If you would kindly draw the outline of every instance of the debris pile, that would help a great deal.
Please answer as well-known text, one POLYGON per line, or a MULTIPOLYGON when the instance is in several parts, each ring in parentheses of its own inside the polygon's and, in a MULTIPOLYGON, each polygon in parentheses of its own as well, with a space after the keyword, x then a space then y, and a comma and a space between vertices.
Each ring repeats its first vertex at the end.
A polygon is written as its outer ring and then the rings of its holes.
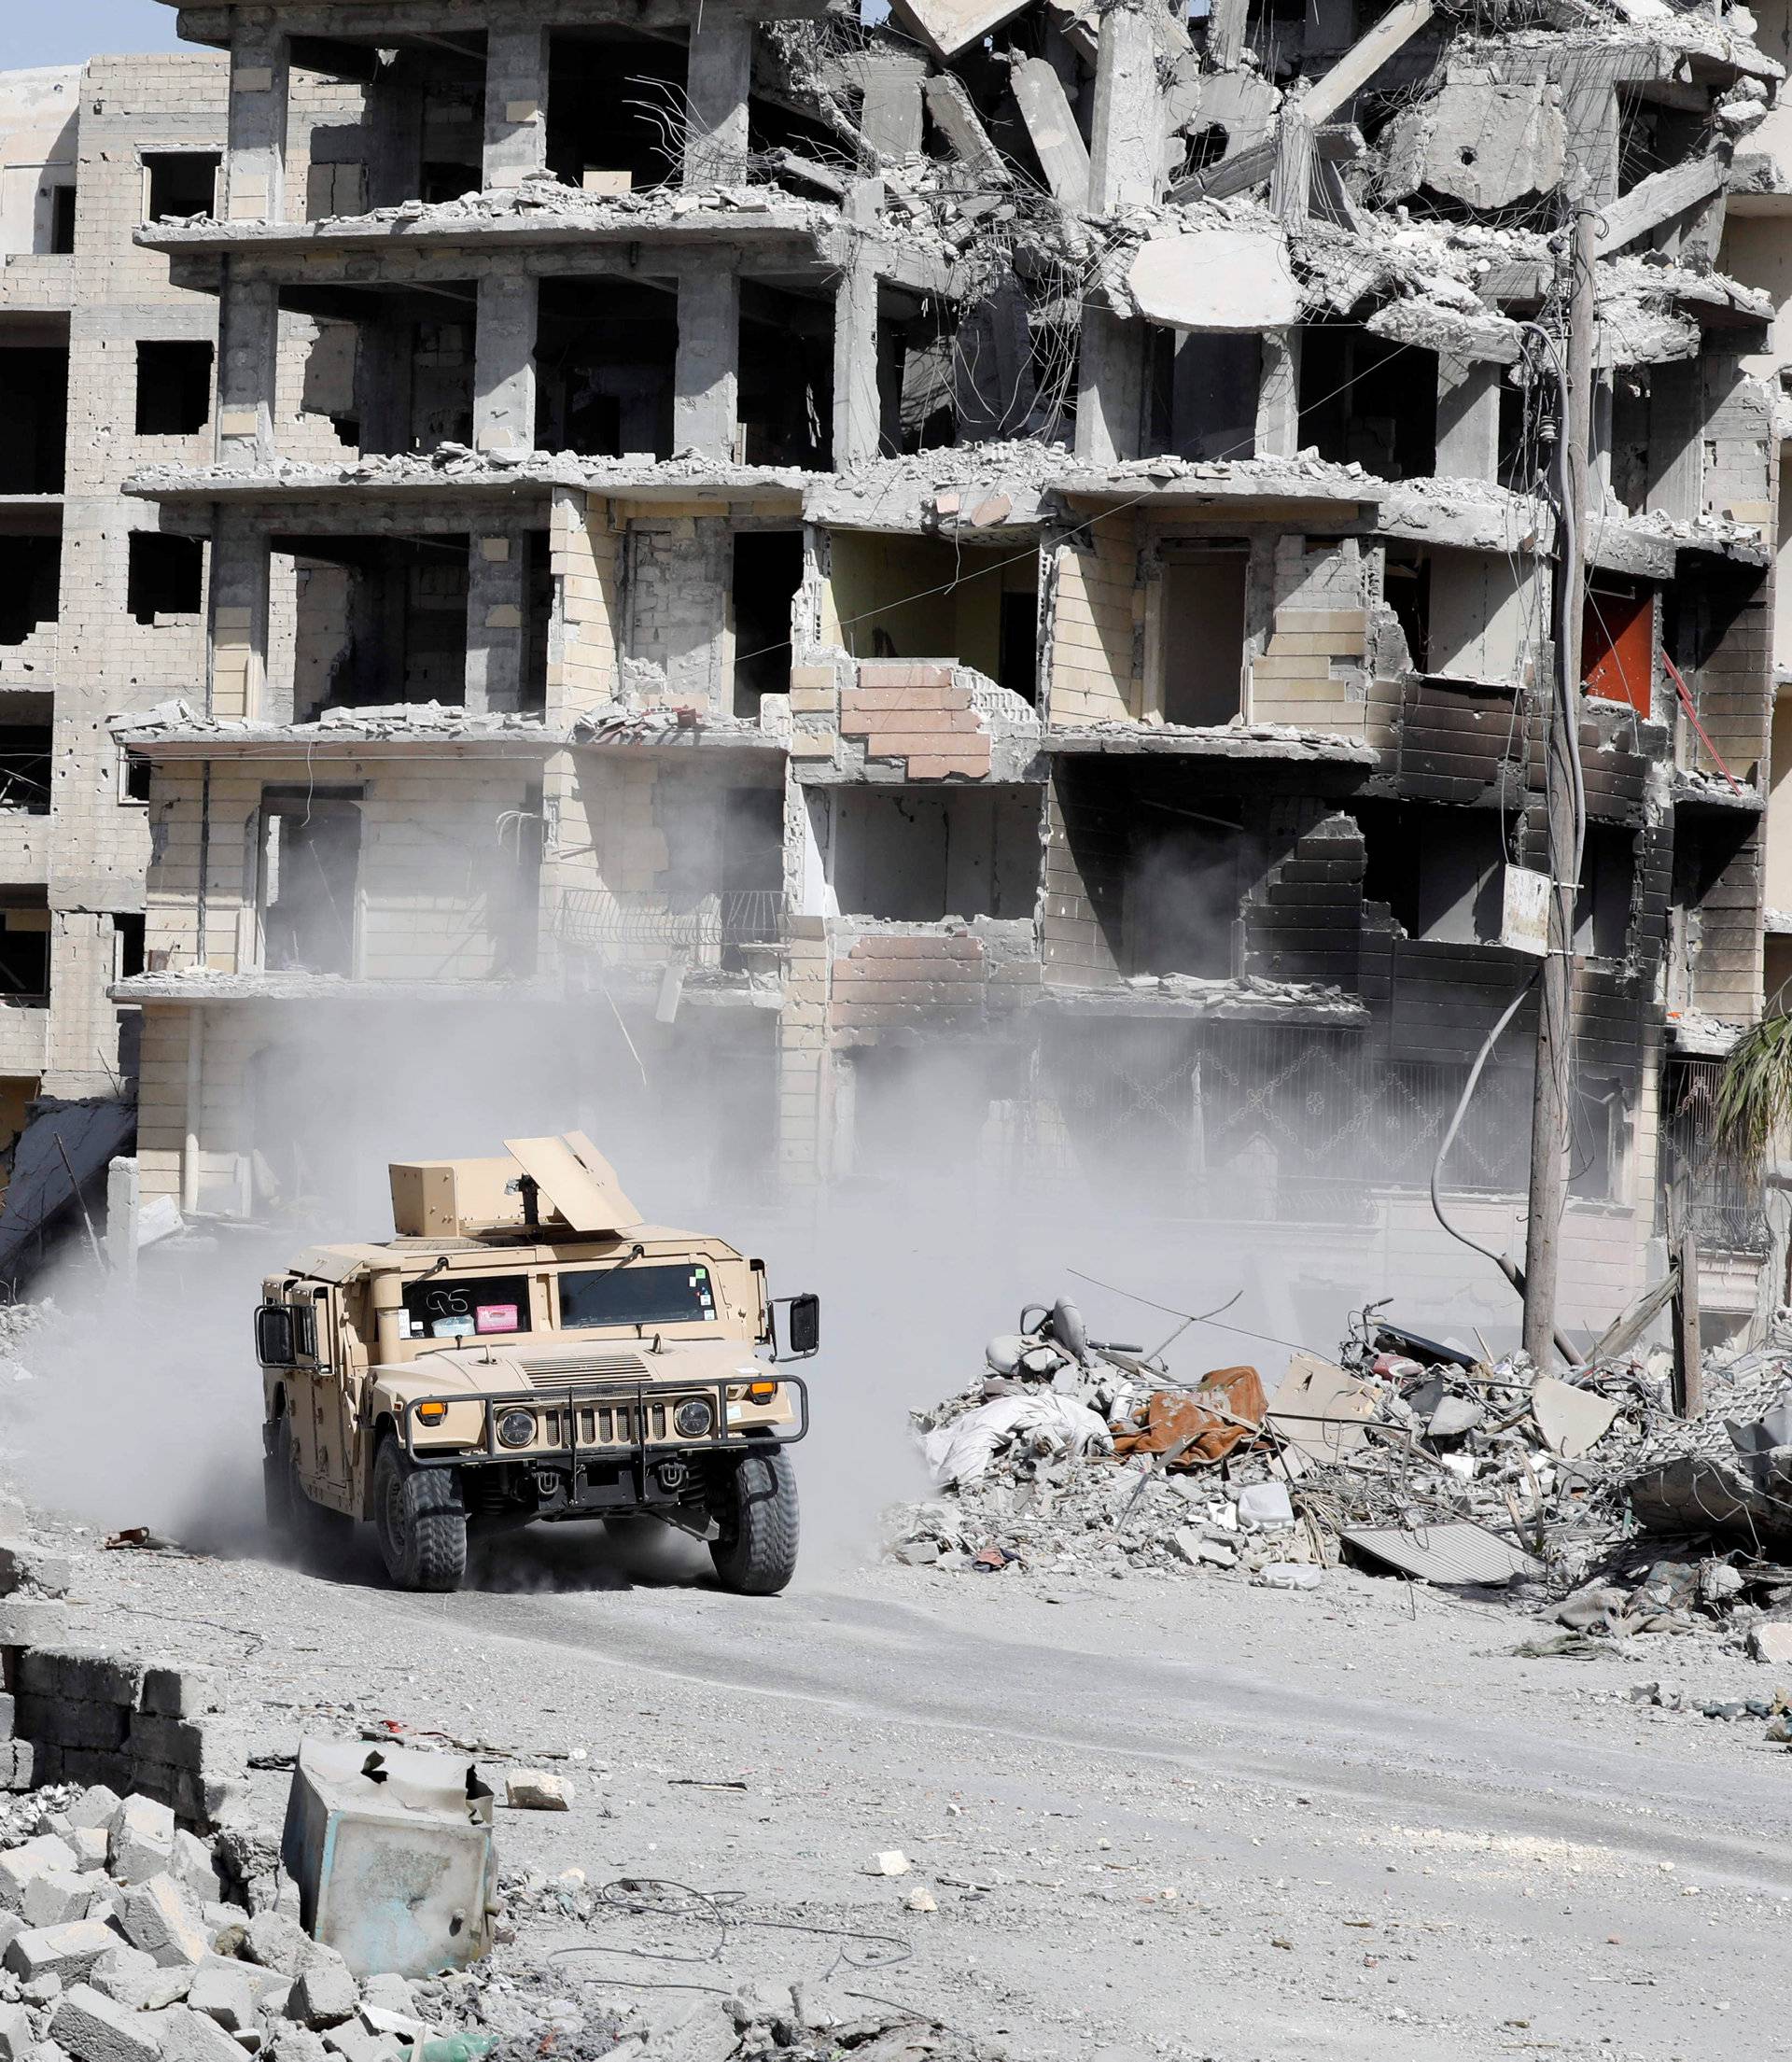
POLYGON ((1776 1345, 1712 1371, 1713 1402, 1696 1420, 1673 1416, 1665 1354, 1603 1359, 1563 1377, 1540 1373, 1521 1352, 1495 1361, 1363 1312, 1336 1361, 1295 1351, 1272 1395, 1251 1366, 1222 1368, 1192 1382, 1172 1377, 1162 1352, 1092 1340, 1073 1303, 1023 1312, 1020 1331, 989 1341, 984 1372, 962 1392, 913 1420, 938 1495, 892 1512, 889 1552, 905 1564, 988 1573, 1242 1572, 1266 1586, 1313 1587, 1340 1558, 1446 1584, 1501 1585, 1515 1602, 1549 1608, 1570 1631, 1550 1651, 1571 1651, 1576 1639, 1717 1626, 1761 1660, 1792 1661, 1792 1570, 1771 1557, 1783 1548, 1792 1560, 1792 1357, 1776 1345))

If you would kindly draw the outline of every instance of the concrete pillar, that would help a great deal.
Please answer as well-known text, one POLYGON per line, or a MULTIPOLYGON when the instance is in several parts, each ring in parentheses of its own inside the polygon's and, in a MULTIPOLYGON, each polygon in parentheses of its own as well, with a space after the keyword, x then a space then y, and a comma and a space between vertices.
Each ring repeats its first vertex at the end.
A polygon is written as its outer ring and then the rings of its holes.
POLYGON ((1439 354, 1435 473, 1438 477, 1491 481, 1496 478, 1499 455, 1499 425, 1502 368, 1496 363, 1464 359, 1439 354))
POLYGON ((137 1273, 137 1243, 140 1209, 140 1185, 138 1163, 134 1158, 120 1157, 109 1161, 106 1185, 105 1251, 110 1269, 110 1284, 115 1290, 133 1287, 137 1273))
POLYGON ((273 722, 290 721, 292 686, 290 677, 271 685, 267 673, 269 640, 270 559, 267 535, 231 509, 221 509, 209 553, 209 623, 206 714, 224 720, 255 718, 273 722))
POLYGON ((711 257, 700 269, 685 270, 679 284, 679 340, 675 372, 673 442, 675 451, 693 450, 724 459, 733 458, 736 435, 740 320, 740 286, 738 274, 711 257))
POLYGON ((218 390, 215 446, 219 462, 245 465, 266 463, 273 456, 275 387, 278 360, 278 288, 273 282, 242 277, 239 262, 228 257, 219 309, 218 390))
POLYGON ((862 232, 875 221, 884 193, 881 180, 861 179, 849 186, 844 211, 850 239, 850 255, 842 269, 835 294, 833 465, 838 470, 876 457, 879 446, 880 408, 876 375, 878 283, 870 243, 862 232))
POLYGON ((538 282, 532 274, 487 273, 478 279, 477 325, 474 379, 474 445, 479 450, 531 450, 535 443, 536 397, 535 348, 538 313, 538 282))
POLYGON ((522 708, 525 613, 526 545, 523 535, 487 532, 470 538, 465 704, 469 715, 512 711, 522 708))
MULTIPOLYGON (((1163 154, 1162 114, 1155 35, 1141 7, 1125 0, 1101 15, 1090 150, 1089 205, 1096 214, 1157 201, 1163 154)), ((1145 389, 1146 325, 1090 306, 1083 316, 1076 427, 1076 456, 1096 466, 1141 456, 1145 389)))
POLYGON ((287 38, 280 32, 270 7, 233 9, 230 103, 227 133, 227 217, 231 220, 283 219, 286 136, 288 92, 287 38))
POLYGON ((516 187, 527 174, 546 169, 548 35, 540 26, 493 27, 488 30, 482 184, 487 189, 516 187))
POLYGON ((861 128, 867 147, 881 158, 899 160, 922 154, 924 144, 922 83, 927 74, 924 60, 903 52, 879 50, 869 53, 864 64, 861 128))
POLYGON ((1299 330, 1293 329, 1263 332, 1254 450, 1254 456, 1294 457, 1298 448, 1299 330))
POLYGON ((687 117, 683 181, 686 187, 710 186, 739 178, 749 147, 749 105, 755 26, 750 19, 721 5, 697 9, 690 37, 686 89, 687 117))

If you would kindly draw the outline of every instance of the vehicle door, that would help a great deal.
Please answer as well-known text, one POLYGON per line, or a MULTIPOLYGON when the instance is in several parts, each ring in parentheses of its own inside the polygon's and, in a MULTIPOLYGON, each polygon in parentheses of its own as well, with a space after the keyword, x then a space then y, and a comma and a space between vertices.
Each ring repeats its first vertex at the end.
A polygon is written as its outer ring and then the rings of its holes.
POLYGON ((315 1487, 346 1488, 348 1453, 342 1370, 338 1366, 338 1290, 325 1287, 296 1285, 287 1298, 293 1308, 294 1354, 293 1394, 294 1434, 301 1478, 315 1487))

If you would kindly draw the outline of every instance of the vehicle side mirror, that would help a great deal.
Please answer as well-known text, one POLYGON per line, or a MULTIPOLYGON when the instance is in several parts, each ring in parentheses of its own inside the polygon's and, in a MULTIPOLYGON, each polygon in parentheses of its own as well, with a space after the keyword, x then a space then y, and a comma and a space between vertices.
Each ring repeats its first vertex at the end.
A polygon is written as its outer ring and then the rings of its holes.
POLYGON ((811 1293, 792 1297, 789 1302, 787 1324, 788 1353, 791 1358, 810 1357, 819 1349, 819 1297, 811 1293))
POLYGON ((296 1360, 293 1314, 288 1305, 268 1302, 259 1308, 255 1316, 255 1337, 258 1360, 265 1367, 292 1367, 296 1360))

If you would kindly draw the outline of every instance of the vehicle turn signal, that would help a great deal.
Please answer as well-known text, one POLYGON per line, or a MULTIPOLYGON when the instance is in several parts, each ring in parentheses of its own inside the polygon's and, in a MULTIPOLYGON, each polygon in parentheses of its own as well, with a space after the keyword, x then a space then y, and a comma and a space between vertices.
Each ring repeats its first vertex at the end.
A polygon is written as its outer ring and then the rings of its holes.
POLYGON ((427 1425, 439 1425, 445 1420, 448 1407, 444 1402, 426 1402, 417 1406, 416 1414, 419 1422, 427 1425))
POLYGON ((776 1382, 763 1381, 754 1382, 749 1385, 748 1394, 749 1400, 758 1403, 767 1403, 775 1398, 778 1385, 776 1382))

